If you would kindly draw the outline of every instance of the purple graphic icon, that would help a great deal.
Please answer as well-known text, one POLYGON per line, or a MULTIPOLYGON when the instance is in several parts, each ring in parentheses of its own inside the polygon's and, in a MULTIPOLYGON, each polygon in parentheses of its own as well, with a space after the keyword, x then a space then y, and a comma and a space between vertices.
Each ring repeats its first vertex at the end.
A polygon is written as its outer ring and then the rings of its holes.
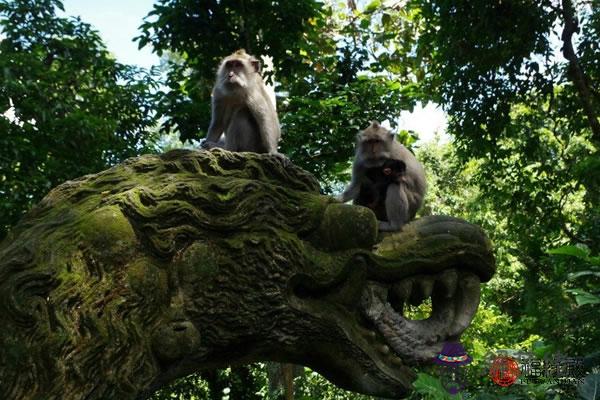
POLYGON ((433 358, 433 362, 443 367, 442 370, 441 382, 445 389, 451 394, 457 394, 464 386, 464 379, 459 368, 457 368, 471 363, 472 359, 466 352, 462 344, 458 342, 446 342, 443 347, 441 352, 433 358))
POLYGON ((434 362, 439 365, 453 367, 466 365, 471 363, 472 359, 466 352, 462 344, 457 342, 446 342, 443 347, 442 351, 434 358, 434 362))

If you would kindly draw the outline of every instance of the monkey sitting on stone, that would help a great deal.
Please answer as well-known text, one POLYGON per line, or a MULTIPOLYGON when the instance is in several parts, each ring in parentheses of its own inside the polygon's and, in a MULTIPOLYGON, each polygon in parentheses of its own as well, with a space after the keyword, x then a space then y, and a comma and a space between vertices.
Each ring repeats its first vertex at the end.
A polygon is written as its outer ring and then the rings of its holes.
POLYGON ((389 184, 394 183, 401 184, 406 171, 406 164, 402 161, 389 159, 384 161, 381 167, 368 168, 365 173, 366 178, 360 188, 358 196, 354 201, 354 204, 365 206, 373 210, 380 221, 388 221, 385 205, 386 194, 389 184))
POLYGON ((255 58, 241 49, 223 59, 218 69, 215 84, 213 88, 211 105, 212 111, 211 120, 206 139, 202 144, 203 148, 208 149, 219 146, 219 140, 224 133, 224 149, 237 152, 246 151, 260 153, 278 154, 277 149, 277 144, 280 138, 280 127, 275 107, 268 93, 260 72, 260 62, 255 58))
POLYGON ((408 149, 395 140, 395 135, 380 125, 378 121, 373 121, 369 127, 359 132, 357 137, 356 152, 352 173, 352 180, 341 196, 341 201, 354 200, 354 204, 365 205, 372 209, 376 214, 379 221, 379 231, 395 231, 399 230, 414 217, 422 204, 426 189, 425 173, 422 166, 408 149), (395 164, 399 161, 405 165, 395 164), (389 175, 385 172, 390 168, 389 175), (392 165, 385 165, 391 161, 392 165), (384 192, 384 199, 380 196, 384 192))

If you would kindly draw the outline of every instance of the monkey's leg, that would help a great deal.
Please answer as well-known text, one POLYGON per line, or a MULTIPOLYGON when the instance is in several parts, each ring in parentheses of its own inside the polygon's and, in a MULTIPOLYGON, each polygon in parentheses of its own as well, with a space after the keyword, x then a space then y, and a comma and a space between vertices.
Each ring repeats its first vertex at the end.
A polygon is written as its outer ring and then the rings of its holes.
POLYGON ((267 153, 276 152, 277 143, 280 137, 280 129, 277 115, 274 107, 263 90, 257 90, 249 94, 246 103, 248 110, 257 125, 260 143, 263 146, 267 148, 267 153))
POLYGON ((408 200, 405 191, 405 186, 393 183, 393 184, 388 185, 385 202, 386 210, 388 221, 380 221, 379 228, 380 231, 395 231, 400 230, 403 225, 409 221, 409 209, 408 200))

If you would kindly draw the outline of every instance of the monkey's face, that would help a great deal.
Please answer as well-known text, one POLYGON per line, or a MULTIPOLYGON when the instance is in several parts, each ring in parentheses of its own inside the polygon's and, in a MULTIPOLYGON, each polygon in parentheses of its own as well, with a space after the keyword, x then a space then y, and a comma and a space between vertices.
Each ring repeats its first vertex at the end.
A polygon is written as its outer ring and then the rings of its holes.
POLYGON ((248 86, 249 76, 252 72, 252 66, 247 60, 237 57, 226 59, 224 63, 222 64, 219 75, 221 81, 225 87, 232 89, 239 87, 244 88, 248 86))
POLYGON ((384 128, 374 129, 370 127, 360 132, 358 136, 358 141, 359 151, 363 158, 369 160, 377 160, 389 158, 393 140, 393 134, 384 128))

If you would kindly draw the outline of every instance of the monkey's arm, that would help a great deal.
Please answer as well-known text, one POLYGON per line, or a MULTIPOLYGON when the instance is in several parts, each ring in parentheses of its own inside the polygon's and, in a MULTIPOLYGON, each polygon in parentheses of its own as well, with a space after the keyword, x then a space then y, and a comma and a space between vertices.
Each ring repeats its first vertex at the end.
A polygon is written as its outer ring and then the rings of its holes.
POLYGON ((344 202, 355 199, 358 197, 360 190, 361 183, 366 179, 366 171, 360 162, 355 161, 353 165, 352 178, 350 184, 346 188, 342 194, 337 199, 344 202))
POLYGON ((225 115, 224 106, 219 100, 215 99, 216 95, 217 94, 213 93, 213 100, 211 104, 211 121, 208 130, 206 138, 202 145, 203 148, 209 148, 216 147, 219 140, 221 136, 224 131, 225 125, 225 115))

